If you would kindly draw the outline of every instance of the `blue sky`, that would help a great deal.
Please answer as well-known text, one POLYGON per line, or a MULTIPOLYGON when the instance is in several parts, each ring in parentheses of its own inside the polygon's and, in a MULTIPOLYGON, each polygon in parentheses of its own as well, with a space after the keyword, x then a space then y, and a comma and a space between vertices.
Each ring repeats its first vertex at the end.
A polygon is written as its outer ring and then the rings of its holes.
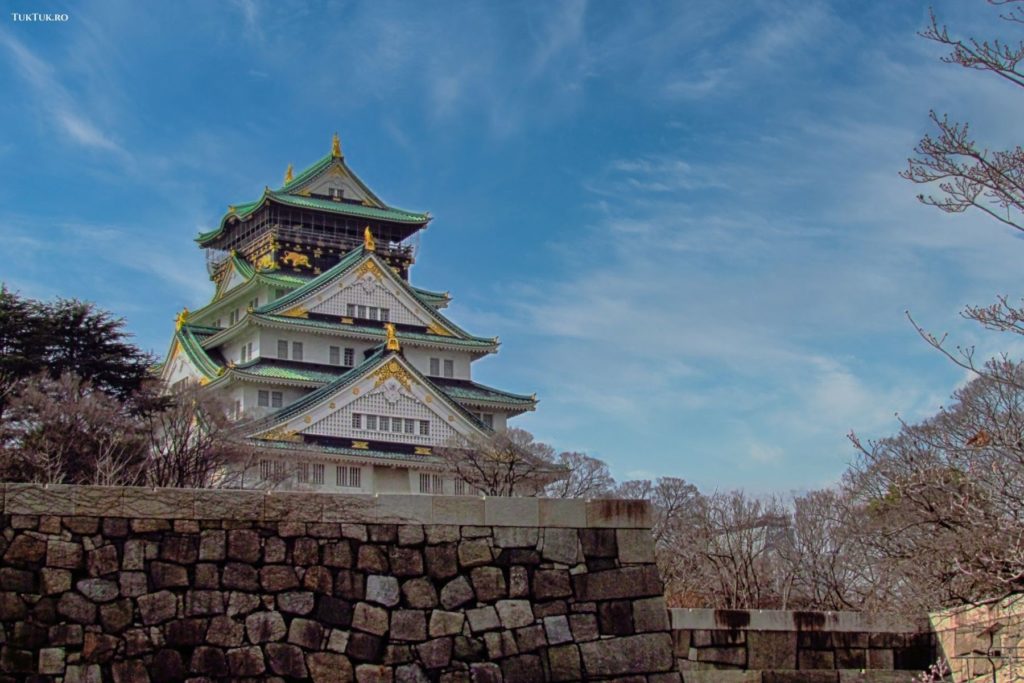
MULTIPOLYGON (((939 49, 914 35, 926 22, 928 2, 850 1, 664 2, 276 3, 250 2, 90 2, 15 9, 67 12, 67 23, 27 23, 0 16, 0 233, 7 248, 0 279, 27 296, 87 298, 125 318, 141 347, 164 353, 177 310, 202 305, 212 292, 194 235, 214 225, 229 204, 249 200, 280 180, 288 162, 300 169, 326 153, 337 130, 349 163, 388 203, 436 216, 420 243, 413 283, 453 292, 452 318, 478 335, 501 335, 502 352, 475 365, 478 380, 541 397, 539 410, 517 422, 558 448, 583 450, 607 461, 618 479, 679 475, 706 489, 795 490, 832 484, 853 456, 844 434, 882 436, 896 429, 895 413, 914 420, 934 411, 965 377, 919 340, 903 314, 908 309, 927 327, 988 352, 1021 350, 1012 340, 980 332, 958 319, 962 306, 1020 294, 1019 265, 1024 243, 1006 229, 972 215, 950 217, 915 203, 916 188, 896 177, 914 143, 927 128, 929 107, 972 120, 983 143, 1016 145, 1022 98, 1011 87, 938 63, 939 49)), ((932 3, 947 22, 979 35, 1007 29, 981 1, 932 3)))

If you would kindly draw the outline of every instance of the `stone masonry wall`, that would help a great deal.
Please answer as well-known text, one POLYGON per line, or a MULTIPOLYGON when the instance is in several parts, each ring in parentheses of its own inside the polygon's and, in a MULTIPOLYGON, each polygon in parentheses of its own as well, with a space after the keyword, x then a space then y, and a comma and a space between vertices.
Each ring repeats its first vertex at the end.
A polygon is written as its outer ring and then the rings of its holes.
POLYGON ((927 619, 911 620, 892 615, 849 612, 819 612, 771 610, 674 609, 670 610, 675 650, 684 681, 688 683, 844 683, 857 681, 876 683, 911 683, 916 675, 935 662, 937 657, 935 637, 930 631, 927 619))
POLYGON ((538 681, 605 680, 656 683, 679 681, 660 578, 655 568, 647 505, 633 501, 584 501, 413 496, 344 496, 321 494, 18 485, 0 486, 0 681, 133 682, 242 680, 385 681, 538 681))

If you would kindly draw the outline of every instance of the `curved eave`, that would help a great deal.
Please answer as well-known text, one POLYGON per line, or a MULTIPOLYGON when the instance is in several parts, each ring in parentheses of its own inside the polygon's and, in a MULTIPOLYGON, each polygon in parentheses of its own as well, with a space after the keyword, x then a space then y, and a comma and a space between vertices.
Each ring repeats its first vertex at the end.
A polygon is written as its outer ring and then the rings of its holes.
POLYGON ((267 385, 276 387, 283 386, 315 390, 325 385, 323 381, 270 377, 250 373, 235 368, 231 368, 208 384, 209 387, 217 387, 239 382, 267 385))
POLYGON ((492 401, 473 399, 464 399, 456 397, 450 397, 455 401, 464 406, 496 410, 507 412, 513 415, 517 415, 536 410, 536 402, 527 403, 527 404, 512 402, 492 401))
POLYGON ((413 212, 391 207, 380 208, 356 204, 296 196, 285 193, 273 192, 267 192, 257 201, 234 206, 234 211, 230 211, 224 215, 216 229, 198 235, 194 240, 201 246, 207 246, 224 233, 230 219, 235 218, 243 221, 272 200, 287 207, 325 211, 331 213, 358 218, 383 221, 413 226, 425 226, 431 219, 430 214, 413 212))
POLYGON ((223 368, 209 357, 201 343, 187 325, 176 331, 175 339, 180 345, 181 350, 185 354, 189 361, 208 381, 220 376, 223 368))
POLYGON ((445 461, 438 456, 426 455, 414 455, 376 450, 358 450, 344 447, 262 439, 251 435, 248 440, 262 448, 272 449, 286 452, 313 454, 322 459, 348 463, 352 462, 369 466, 393 463, 398 464, 413 464, 419 469, 427 469, 442 472, 449 469, 445 461))
MULTIPOLYGON (((382 328, 358 326, 314 320, 304 318, 255 313, 242 318, 274 329, 293 329, 300 326, 303 330, 330 336, 341 336, 376 342, 380 342, 386 339, 386 331, 382 328)), ((414 347, 466 351, 483 355, 496 352, 499 346, 497 342, 478 338, 462 339, 437 335, 404 332, 400 330, 395 335, 401 344, 414 347)), ((209 344, 206 348, 211 348, 231 337, 225 335, 214 344, 209 344)))
MULTIPOLYGON (((257 272, 254 277, 242 284, 222 293, 219 297, 215 297, 210 303, 190 313, 190 320, 201 319, 210 315, 214 311, 223 307, 236 298, 243 298, 242 294, 247 294, 259 286, 264 285, 276 288, 289 288, 293 290, 302 287, 305 283, 295 282, 270 273, 257 272)), ((210 326, 205 326, 219 333, 229 328, 218 328, 210 326)))

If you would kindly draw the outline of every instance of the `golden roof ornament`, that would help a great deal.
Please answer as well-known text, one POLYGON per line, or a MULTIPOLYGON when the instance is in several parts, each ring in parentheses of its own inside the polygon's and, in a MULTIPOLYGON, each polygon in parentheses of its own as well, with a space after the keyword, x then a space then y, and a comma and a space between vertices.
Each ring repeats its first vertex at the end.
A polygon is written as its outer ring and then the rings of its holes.
POLYGON ((189 315, 189 311, 187 307, 182 309, 179 313, 176 318, 176 330, 180 330, 184 325, 187 321, 189 315))
POLYGON ((341 158, 342 154, 340 140, 339 136, 337 132, 335 132, 332 139, 332 146, 331 153, 334 158, 341 158))
POLYGON ((364 230, 364 248, 368 251, 375 251, 376 244, 369 226, 366 226, 364 230))
POLYGON ((286 172, 284 178, 284 184, 287 185, 292 182, 294 177, 293 172, 293 165, 289 163, 287 167, 286 172))
POLYGON ((393 323, 386 323, 385 328, 387 333, 386 350, 391 351, 400 351, 400 345, 396 335, 395 327, 393 323))

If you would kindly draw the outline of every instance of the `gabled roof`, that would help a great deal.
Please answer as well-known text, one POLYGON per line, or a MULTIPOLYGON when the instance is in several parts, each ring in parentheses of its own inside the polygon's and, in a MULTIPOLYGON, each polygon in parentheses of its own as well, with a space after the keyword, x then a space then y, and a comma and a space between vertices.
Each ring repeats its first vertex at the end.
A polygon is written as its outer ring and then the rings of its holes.
POLYGON ((394 363, 417 384, 421 385, 428 394, 435 395, 447 408, 460 416, 476 431, 483 435, 492 431, 481 422, 469 411, 457 402, 404 358, 400 351, 386 351, 383 346, 371 353, 359 364, 343 375, 276 412, 254 423, 248 430, 251 437, 256 438, 285 427, 295 418, 318 408, 350 386, 358 383, 387 366, 389 370, 398 370, 388 364, 394 363))
POLYGON ((236 217, 244 220, 270 201, 287 206, 310 209, 359 218, 422 226, 429 222, 431 217, 427 212, 420 213, 389 206, 382 201, 346 164, 343 155, 332 151, 298 174, 277 190, 265 189, 263 195, 256 201, 233 205, 222 218, 217 228, 200 234, 195 240, 202 246, 207 245, 221 234, 231 218, 236 217), (351 180, 367 198, 361 203, 325 199, 309 196, 307 188, 323 175, 332 171, 342 174, 351 180))
MULTIPOLYGON (((327 288, 335 281, 351 270, 360 266, 367 261, 372 261, 377 267, 378 271, 398 289, 404 291, 419 305, 427 317, 452 334, 451 338, 485 343, 493 346, 497 346, 497 340, 477 337, 468 333, 436 310, 431 300, 426 298, 402 278, 394 273, 388 265, 373 252, 367 250, 365 246, 359 246, 344 256, 337 264, 288 294, 276 300, 256 309, 255 313, 275 315, 284 313, 294 308, 305 299, 327 288)), ((444 339, 446 335, 425 335, 423 336, 444 339)))
POLYGON ((236 273, 242 278, 243 282, 247 282, 253 278, 256 271, 247 261, 232 250, 222 270, 218 273, 211 275, 211 279, 217 278, 216 290, 214 296, 214 300, 220 299, 229 290, 228 286, 233 278, 233 274, 236 273))
POLYGON ((536 395, 522 395, 504 391, 468 380, 433 378, 436 387, 461 404, 468 404, 484 407, 512 407, 520 412, 535 409, 537 401, 536 395))
MULTIPOLYGON (((257 271, 250 279, 243 284, 215 294, 211 302, 189 314, 189 320, 202 319, 223 305, 225 300, 248 293, 262 285, 283 289, 294 289, 308 282, 309 279, 285 273, 257 271)), ((225 328, 209 327, 215 333, 221 331, 225 328)), ((198 327, 193 322, 192 327, 198 327)))
POLYGON ((191 365, 208 381, 216 378, 223 373, 223 366, 213 360, 201 344, 200 337, 208 336, 213 328, 184 324, 177 329, 172 339, 171 346, 163 365, 168 368, 168 363, 179 349, 185 355, 191 365))

